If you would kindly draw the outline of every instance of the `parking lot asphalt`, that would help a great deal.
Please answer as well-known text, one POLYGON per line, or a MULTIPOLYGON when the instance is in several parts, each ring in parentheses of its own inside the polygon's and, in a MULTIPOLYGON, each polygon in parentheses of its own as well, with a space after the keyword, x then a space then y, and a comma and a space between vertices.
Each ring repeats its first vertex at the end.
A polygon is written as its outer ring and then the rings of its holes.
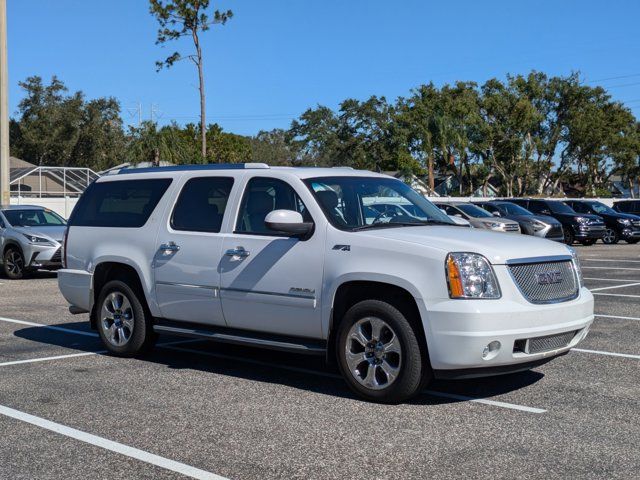
POLYGON ((570 353, 527 373, 457 382, 436 382, 415 401, 397 406, 369 404, 353 396, 333 368, 309 357, 161 337, 159 347, 142 359, 121 359, 104 354, 96 334, 89 329, 86 315, 70 315, 57 287, 55 274, 43 273, 25 281, 0 280, 0 479, 134 478, 382 478, 452 478, 489 476, 495 478, 547 478, 553 476, 585 478, 639 478, 640 466, 640 245, 578 247, 586 283, 596 296, 596 317, 588 338, 570 353))

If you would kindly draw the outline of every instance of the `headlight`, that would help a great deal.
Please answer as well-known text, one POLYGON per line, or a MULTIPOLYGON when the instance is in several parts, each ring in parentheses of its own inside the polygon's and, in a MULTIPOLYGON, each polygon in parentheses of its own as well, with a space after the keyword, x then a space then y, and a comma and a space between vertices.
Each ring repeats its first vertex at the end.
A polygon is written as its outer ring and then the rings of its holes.
POLYGON ((42 245, 46 245, 53 246, 54 244, 49 240, 45 238, 36 236, 34 235, 27 234, 23 234, 23 236, 27 238, 30 243, 42 245))
POLYGON ((459 252, 449 253, 446 260, 446 271, 450 298, 465 299, 496 299, 501 297, 500 289, 492 267, 484 256, 475 253, 459 252))
POLYGON ((504 224, 495 222, 483 222, 485 226, 486 226, 493 229, 500 228, 504 228, 504 224))
POLYGON ((588 221, 588 219, 584 217, 575 217, 575 221, 578 223, 582 224, 586 224, 588 221))
POLYGON ((535 220, 534 219, 531 223, 532 226, 535 232, 539 231, 545 228, 547 225, 539 221, 535 220))
POLYGON ((617 219, 617 222, 623 225, 630 225, 631 223, 632 222, 628 219, 619 218, 621 219, 617 219))
POLYGON ((568 248, 572 257, 572 260, 578 276, 580 288, 584 286, 584 282, 582 274, 580 262, 577 254, 575 249, 569 246, 566 248, 568 248))

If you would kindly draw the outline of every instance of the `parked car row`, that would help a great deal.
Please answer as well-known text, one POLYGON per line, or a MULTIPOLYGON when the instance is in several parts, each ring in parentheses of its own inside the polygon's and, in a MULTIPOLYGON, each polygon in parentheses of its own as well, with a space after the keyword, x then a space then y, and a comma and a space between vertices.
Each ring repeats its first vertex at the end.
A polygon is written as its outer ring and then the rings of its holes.
POLYGON ((612 208, 597 200, 568 200, 564 201, 542 199, 510 198, 500 200, 468 202, 435 202, 437 206, 451 217, 465 219, 474 227, 503 232, 521 233, 563 242, 570 245, 576 242, 589 246, 601 240, 606 244, 615 244, 622 240, 633 245, 640 240, 640 216, 630 212, 640 213, 640 201, 628 200, 617 202, 612 208))

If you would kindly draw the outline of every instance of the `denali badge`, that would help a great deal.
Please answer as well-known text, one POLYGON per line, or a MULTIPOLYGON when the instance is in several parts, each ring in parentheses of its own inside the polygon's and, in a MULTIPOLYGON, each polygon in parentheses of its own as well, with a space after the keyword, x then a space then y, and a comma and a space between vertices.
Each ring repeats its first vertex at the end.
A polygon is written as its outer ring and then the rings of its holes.
POLYGON ((536 276, 537 283, 540 285, 545 285, 561 283, 562 281, 562 273, 557 270, 552 271, 537 273, 536 276))

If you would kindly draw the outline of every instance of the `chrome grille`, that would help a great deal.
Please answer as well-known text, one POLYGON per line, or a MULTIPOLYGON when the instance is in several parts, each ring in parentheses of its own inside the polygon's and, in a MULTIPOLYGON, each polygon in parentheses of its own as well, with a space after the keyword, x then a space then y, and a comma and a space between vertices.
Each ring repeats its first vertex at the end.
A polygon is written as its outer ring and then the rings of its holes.
POLYGON ((568 259, 555 261, 531 263, 515 263, 507 265, 516 284, 523 295, 529 302, 537 304, 553 303, 566 301, 576 298, 579 292, 579 285, 572 261, 568 259))
POLYGON ((563 236, 563 230, 561 225, 555 225, 548 231, 547 236, 550 237, 563 236))
POLYGON ((575 336, 578 331, 572 331, 559 334, 537 337, 528 339, 525 348, 525 353, 534 354, 559 349, 567 346, 575 336))
POLYGON ((505 224, 505 228, 504 228, 506 232, 519 232, 520 230, 519 225, 517 224, 505 224))
POLYGON ((50 260, 52 262, 61 262, 61 249, 59 248, 53 255, 50 260))

